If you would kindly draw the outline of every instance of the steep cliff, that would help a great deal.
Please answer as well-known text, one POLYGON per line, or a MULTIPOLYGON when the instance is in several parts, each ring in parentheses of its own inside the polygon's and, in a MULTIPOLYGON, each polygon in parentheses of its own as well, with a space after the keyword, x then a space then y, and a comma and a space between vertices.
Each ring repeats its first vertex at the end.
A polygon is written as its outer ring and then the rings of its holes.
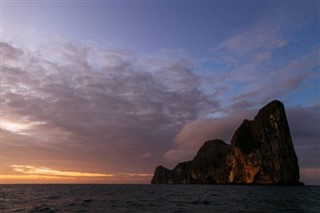
POLYGON ((192 161, 180 163, 171 171, 161 166, 157 167, 151 183, 156 184, 171 183, 176 184, 180 183, 205 184, 299 184, 299 170, 297 157, 293 146, 290 132, 283 104, 279 101, 273 101, 261 109, 252 121, 244 120, 233 136, 231 142, 231 146, 220 140, 207 141, 200 149, 192 161))

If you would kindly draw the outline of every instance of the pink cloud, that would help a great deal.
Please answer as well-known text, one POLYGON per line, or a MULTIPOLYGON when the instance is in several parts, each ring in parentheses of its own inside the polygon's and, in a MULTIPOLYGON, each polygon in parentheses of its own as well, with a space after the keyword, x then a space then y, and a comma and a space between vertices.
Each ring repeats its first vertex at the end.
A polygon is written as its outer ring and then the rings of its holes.
POLYGON ((182 129, 176 136, 174 140, 175 147, 171 149, 164 154, 165 159, 170 162, 177 162, 181 161, 190 160, 193 158, 197 151, 203 144, 206 141, 216 139, 221 139, 228 143, 230 143, 231 138, 236 129, 241 123, 243 119, 247 118, 251 118, 253 112, 243 110, 226 117, 202 120, 196 120, 188 123, 184 125, 182 129))

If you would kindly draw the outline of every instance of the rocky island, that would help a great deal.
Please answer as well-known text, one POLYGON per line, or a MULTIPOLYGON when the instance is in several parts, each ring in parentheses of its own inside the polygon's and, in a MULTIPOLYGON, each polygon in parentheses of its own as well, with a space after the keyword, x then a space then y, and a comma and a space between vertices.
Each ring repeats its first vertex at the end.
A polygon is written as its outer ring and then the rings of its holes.
POLYGON ((280 101, 275 100, 265 106, 261 109, 252 121, 248 120, 244 120, 231 139, 231 145, 227 144, 223 141, 218 139, 205 142, 194 158, 190 161, 179 163, 174 169, 170 170, 162 166, 157 166, 151 184, 270 184, 293 185, 301 185, 300 181, 298 161, 293 145, 284 107, 280 101))

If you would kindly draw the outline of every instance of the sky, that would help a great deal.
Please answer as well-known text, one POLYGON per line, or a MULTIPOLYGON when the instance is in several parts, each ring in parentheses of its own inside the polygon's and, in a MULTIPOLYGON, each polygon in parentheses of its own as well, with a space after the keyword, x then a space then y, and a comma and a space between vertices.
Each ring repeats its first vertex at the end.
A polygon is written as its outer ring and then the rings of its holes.
POLYGON ((320 3, 316 1, 265 1, 42 1, 10 1, 2 0, 1 8, 1 183, 150 183, 155 167, 161 165, 172 168, 180 161, 191 160, 201 145, 207 140, 219 138, 229 143, 234 132, 244 119, 253 119, 260 108, 275 99, 284 102, 294 145, 299 161, 301 181, 307 184, 320 184, 320 79, 320 3))

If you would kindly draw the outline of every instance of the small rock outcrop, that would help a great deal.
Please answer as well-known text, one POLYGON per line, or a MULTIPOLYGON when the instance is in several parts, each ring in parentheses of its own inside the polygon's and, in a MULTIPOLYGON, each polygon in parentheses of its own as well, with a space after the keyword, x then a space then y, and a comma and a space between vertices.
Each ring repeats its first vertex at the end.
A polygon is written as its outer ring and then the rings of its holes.
POLYGON ((298 160, 293 145, 284 107, 280 101, 272 101, 260 110, 252 121, 244 120, 233 136, 230 145, 218 139, 206 142, 199 150, 193 160, 180 163, 172 170, 159 166, 156 169, 151 183, 154 184, 249 184, 282 184, 295 185, 300 184, 299 179, 299 173, 298 160))

